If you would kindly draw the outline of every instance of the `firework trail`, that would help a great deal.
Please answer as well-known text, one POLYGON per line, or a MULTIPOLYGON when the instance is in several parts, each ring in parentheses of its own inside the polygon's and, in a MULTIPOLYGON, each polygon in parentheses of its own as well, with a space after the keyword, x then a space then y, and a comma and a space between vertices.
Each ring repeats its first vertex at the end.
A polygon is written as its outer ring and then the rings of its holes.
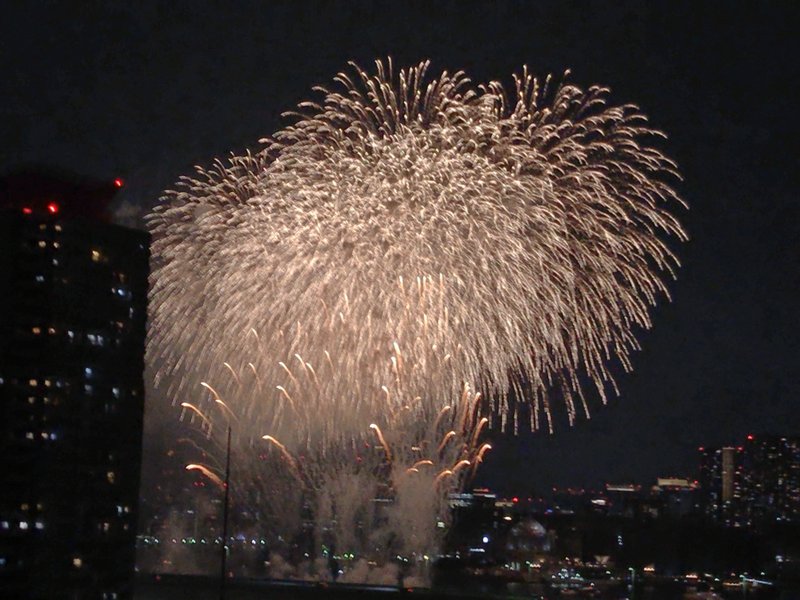
POLYGON ((630 370, 636 331, 651 326, 650 313, 679 264, 667 243, 687 238, 673 211, 683 203, 669 184, 678 178, 676 166, 652 144, 661 137, 635 105, 609 105, 607 88, 536 79, 524 68, 509 92, 496 82, 476 86, 461 72, 429 77, 427 61, 402 71, 378 60, 374 75, 357 68, 338 74, 331 89, 318 88, 319 102, 302 102, 292 124, 264 141, 260 151, 230 158, 183 180, 149 216, 154 245, 148 359, 169 400, 197 423, 199 438, 215 443, 226 422, 235 422, 243 450, 262 443, 286 468, 286 476, 321 490, 325 472, 353 475, 340 494, 364 472, 377 481, 378 466, 347 472, 360 444, 378 446, 369 459, 395 464, 400 474, 387 477, 396 491, 425 475, 427 490, 465 481, 489 448, 478 439, 486 424, 470 390, 483 390, 492 405, 488 417, 504 428, 517 430, 519 403, 506 400, 510 390, 530 404, 531 427, 552 426, 550 391, 557 390, 570 421, 588 409, 580 379, 591 381, 603 401, 615 385, 609 366, 616 362, 630 370), (424 455, 400 454, 427 443, 424 455))

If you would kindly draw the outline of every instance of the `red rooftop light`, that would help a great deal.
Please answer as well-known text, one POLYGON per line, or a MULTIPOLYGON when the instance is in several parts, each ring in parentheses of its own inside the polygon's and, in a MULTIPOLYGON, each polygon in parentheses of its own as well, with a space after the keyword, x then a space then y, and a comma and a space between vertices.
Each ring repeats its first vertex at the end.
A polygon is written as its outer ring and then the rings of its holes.
POLYGON ((55 202, 51 202, 47 204, 47 210, 52 214, 57 214, 59 210, 59 206, 55 202))
POLYGON ((124 183, 122 179, 120 178, 115 178, 114 181, 114 185, 118 188, 119 188, 123 187, 124 183))
POLYGON ((517 497, 513 497, 512 500, 513 503, 517 503, 519 502, 519 498, 517 497))
POLYGON ((748 434, 747 436, 747 440, 749 441, 753 441, 754 440, 754 436, 752 434, 748 434))
POLYGON ((23 207, 22 211, 24 215, 25 214, 28 215, 32 214, 32 209, 29 207, 23 207))

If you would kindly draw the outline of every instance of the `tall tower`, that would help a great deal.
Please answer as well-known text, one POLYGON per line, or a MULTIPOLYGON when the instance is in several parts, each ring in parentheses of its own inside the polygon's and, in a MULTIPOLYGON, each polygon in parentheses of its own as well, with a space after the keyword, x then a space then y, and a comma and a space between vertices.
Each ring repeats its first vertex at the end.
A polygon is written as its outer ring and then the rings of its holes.
POLYGON ((2 471, 0 490, 0 598, 131 598, 132 588, 144 394, 143 377, 148 265, 148 234, 110 224, 107 218, 107 206, 122 181, 100 183, 28 172, 0 179, 0 452, 2 471))
POLYGON ((732 447, 723 447, 721 451, 721 484, 722 490, 721 497, 723 503, 729 503, 733 501, 734 497, 736 470, 735 460, 736 448, 732 447))

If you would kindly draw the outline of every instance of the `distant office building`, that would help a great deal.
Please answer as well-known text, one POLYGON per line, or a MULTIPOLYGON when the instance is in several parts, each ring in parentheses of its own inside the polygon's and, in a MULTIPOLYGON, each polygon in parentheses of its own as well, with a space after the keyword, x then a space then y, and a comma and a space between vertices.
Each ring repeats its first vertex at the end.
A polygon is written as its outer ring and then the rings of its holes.
POLYGON ((605 491, 609 504, 608 514, 615 516, 622 516, 628 518, 633 518, 641 516, 642 500, 643 496, 641 486, 633 483, 607 483, 605 487, 605 491))
POLYGON ((93 183, 28 173, 0 179, 0 428, 2 471, 0 490, 0 598, 131 598, 144 395, 143 374, 148 265, 148 234, 110 224, 106 216, 108 203, 121 182, 93 183))
POLYGON ((683 517, 688 515, 693 512, 695 499, 698 487, 697 483, 684 478, 669 477, 665 478, 658 478, 656 485, 652 490, 654 495, 661 500, 661 511, 663 515, 673 517, 683 517))

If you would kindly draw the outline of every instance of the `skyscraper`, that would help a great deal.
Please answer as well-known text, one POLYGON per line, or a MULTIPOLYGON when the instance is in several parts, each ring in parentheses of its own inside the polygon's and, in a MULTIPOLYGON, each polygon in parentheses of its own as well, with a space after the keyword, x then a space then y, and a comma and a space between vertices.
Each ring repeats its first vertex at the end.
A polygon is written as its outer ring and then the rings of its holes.
POLYGON ((747 501, 755 522, 789 521, 800 520, 800 438, 774 435, 748 435, 745 443, 747 466, 747 501))
POLYGON ((744 488, 746 483, 743 468, 743 448, 727 446, 719 448, 699 448, 700 454, 698 509, 711 519, 729 525, 737 526, 747 524, 746 507, 743 502, 744 488))
POLYGON ((148 266, 148 234, 110 224, 107 218, 108 204, 122 181, 100 183, 38 173, 20 173, 0 180, 0 342, 0 454, 2 462, 2 484, 0 488, 0 598, 120 598, 131 597, 144 394, 143 373, 148 266))

